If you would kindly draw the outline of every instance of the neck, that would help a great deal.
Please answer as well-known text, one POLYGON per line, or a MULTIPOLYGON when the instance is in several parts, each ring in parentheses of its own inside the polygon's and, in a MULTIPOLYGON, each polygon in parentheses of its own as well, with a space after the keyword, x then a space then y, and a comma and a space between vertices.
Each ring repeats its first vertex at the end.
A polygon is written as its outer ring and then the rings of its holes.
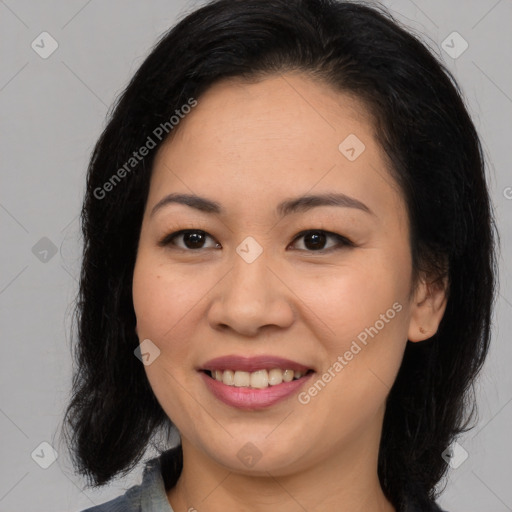
POLYGON ((357 440, 347 443, 340 449, 326 450, 332 455, 321 454, 316 461, 309 461, 308 467, 278 476, 267 471, 256 476, 232 472, 194 447, 186 438, 182 438, 184 465, 178 482, 167 494, 174 512, 219 512, 227 510, 240 510, 254 512, 266 512, 270 508, 285 512, 296 512, 301 509, 310 512, 361 512, 371 510, 375 512, 396 512, 394 508, 384 495, 377 474, 377 458, 380 436, 375 437, 374 431, 365 436, 359 436, 357 440))

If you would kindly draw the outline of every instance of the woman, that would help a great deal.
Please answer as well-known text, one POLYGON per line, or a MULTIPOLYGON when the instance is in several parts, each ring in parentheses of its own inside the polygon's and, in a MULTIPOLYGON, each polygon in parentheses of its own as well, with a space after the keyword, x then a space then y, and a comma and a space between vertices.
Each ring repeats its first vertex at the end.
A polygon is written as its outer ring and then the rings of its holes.
POLYGON ((147 462, 142 485, 88 512, 133 511, 305 510, 310 511, 438 511, 436 486, 446 472, 448 447, 469 426, 471 389, 488 350, 495 277, 494 230, 479 139, 453 77, 422 44, 382 11, 350 2, 319 0, 218 0, 196 10, 165 35, 144 62, 121 97, 91 159, 82 216, 85 247, 77 308, 78 330, 77 363, 72 399, 66 414, 66 434, 78 471, 97 487, 134 468, 158 434, 164 434, 159 456, 147 462), (171 434, 178 431, 179 443, 171 448, 171 434))

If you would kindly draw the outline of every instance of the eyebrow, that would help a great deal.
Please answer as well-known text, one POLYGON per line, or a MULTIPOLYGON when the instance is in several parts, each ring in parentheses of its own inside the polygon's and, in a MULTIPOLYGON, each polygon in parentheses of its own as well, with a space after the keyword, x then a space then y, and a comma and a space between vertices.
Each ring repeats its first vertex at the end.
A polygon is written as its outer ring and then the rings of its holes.
MULTIPOLYGON (((282 217, 295 213, 307 211, 313 208, 323 206, 331 206, 353 208, 374 215, 368 206, 355 198, 339 193, 324 193, 326 194, 307 195, 285 200, 278 205, 276 210, 279 216, 282 217)), ((151 218, 157 211, 170 204, 182 204, 206 213, 220 214, 224 213, 222 206, 217 202, 203 197, 191 194, 182 194, 172 193, 161 199, 153 208, 150 215, 151 218)))

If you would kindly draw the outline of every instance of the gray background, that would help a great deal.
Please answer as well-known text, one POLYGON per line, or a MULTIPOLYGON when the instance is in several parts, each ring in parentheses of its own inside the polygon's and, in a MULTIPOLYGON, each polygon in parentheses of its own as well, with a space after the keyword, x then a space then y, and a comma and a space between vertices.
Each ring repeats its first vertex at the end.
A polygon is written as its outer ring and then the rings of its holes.
MULTIPOLYGON (((0 44, 1 166, 0 219, 1 231, 0 314, 3 354, 0 363, 0 424, 2 443, 0 462, 0 512, 75 511, 106 501, 140 480, 140 467, 129 476, 100 491, 84 489, 85 482, 74 474, 64 445, 57 436, 71 383, 70 311, 77 288, 81 244, 78 219, 85 182, 85 170, 94 143, 105 124, 107 110, 147 54, 159 35, 200 3, 174 0, 130 1, 0 0, 0 44), (49 32, 59 45, 53 54, 44 60, 30 46, 43 31, 49 32), (48 448, 38 446, 46 440, 58 451, 57 460, 45 470, 36 463, 37 453, 48 462, 48 448)), ((512 0, 428 0, 389 0, 384 2, 404 24, 423 36, 448 65, 462 86, 471 113, 482 138, 489 166, 489 182, 502 239, 500 294, 497 301, 492 349, 478 386, 479 420, 477 427, 458 441, 470 456, 456 469, 452 469, 440 504, 451 512, 512 512, 512 444, 510 437, 512 418, 512 346, 509 333, 512 327, 512 295, 510 271, 507 264, 512 255, 512 178, 509 155, 512 123, 512 89, 510 53, 512 49, 512 0), (467 50, 455 59, 447 54, 441 43, 455 30, 470 44, 467 50)), ((460 51, 460 42, 447 43, 460 51)))

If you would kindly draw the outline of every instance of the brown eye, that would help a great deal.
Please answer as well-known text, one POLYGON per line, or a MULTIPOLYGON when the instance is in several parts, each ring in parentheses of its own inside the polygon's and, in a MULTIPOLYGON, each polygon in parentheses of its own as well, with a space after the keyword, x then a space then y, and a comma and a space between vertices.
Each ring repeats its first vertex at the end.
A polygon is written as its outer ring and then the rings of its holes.
POLYGON ((308 232, 304 237, 304 244, 308 249, 315 250, 319 250, 324 248, 327 238, 324 232, 308 232))
POLYGON ((298 247, 299 250, 304 250, 310 252, 319 251, 323 251, 325 252, 342 248, 348 246, 353 246, 352 242, 346 238, 340 235, 322 230, 309 230, 301 232, 294 240, 294 243, 301 239, 302 239, 302 247, 298 247), (330 241, 331 241, 330 245, 326 245, 330 241))
POLYGON ((205 242, 205 234, 202 232, 187 232, 182 235, 184 244, 187 248, 194 249, 202 248, 205 242))
POLYGON ((174 245, 182 249, 196 250, 206 248, 220 248, 220 244, 214 241, 212 237, 202 230, 196 230, 190 229, 188 230, 183 230, 169 234, 158 244, 162 246, 174 245), (212 240, 213 244, 205 245, 209 239, 212 240))

